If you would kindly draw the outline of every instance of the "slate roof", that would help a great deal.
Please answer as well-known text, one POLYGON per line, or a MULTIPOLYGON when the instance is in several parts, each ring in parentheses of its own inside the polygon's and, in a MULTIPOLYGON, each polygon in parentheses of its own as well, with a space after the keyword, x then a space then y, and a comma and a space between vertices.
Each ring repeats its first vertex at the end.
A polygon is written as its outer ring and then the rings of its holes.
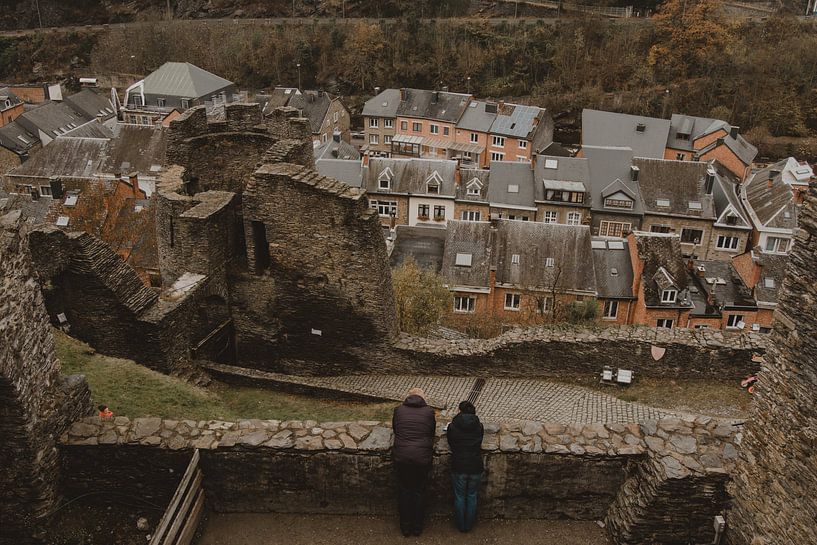
POLYGON ((445 243, 447 235, 446 229, 423 227, 413 227, 399 224, 395 229, 396 237, 390 259, 391 266, 397 268, 410 256, 420 267, 430 269, 436 272, 440 272, 442 268, 445 243))
POLYGON ((195 99, 207 96, 226 87, 233 85, 232 82, 187 62, 167 62, 144 79, 144 90, 145 94, 191 98, 195 99))
POLYGON ((643 203, 641 198, 639 183, 631 181, 631 169, 633 158, 633 150, 625 147, 603 147, 585 146, 582 150, 584 155, 588 160, 590 171, 590 183, 591 203, 594 210, 613 212, 632 215, 643 215, 643 203), (610 192, 615 186, 625 189, 627 193, 634 196, 633 209, 617 209, 605 208, 603 194, 610 192))
POLYGON ((92 89, 85 89, 64 99, 74 110, 80 113, 88 119, 95 119, 100 116, 104 119, 111 119, 115 114, 110 99, 98 92, 92 89))
POLYGON ((442 180, 438 195, 454 197, 456 193, 456 161, 448 160, 380 158, 371 158, 368 166, 363 168, 363 186, 369 193, 381 193, 385 191, 379 189, 379 176, 389 168, 391 175, 391 186, 390 193, 417 194, 427 194, 426 182, 436 171, 442 180))
POLYGON ((777 304, 781 287, 785 278, 787 265, 790 258, 786 255, 765 253, 756 250, 753 255, 761 269, 758 282, 754 285, 754 296, 758 303, 777 304))
POLYGON ((695 308, 691 311, 691 315, 698 316, 721 316, 724 308, 739 308, 756 309, 757 306, 750 289, 744 283, 730 261, 694 261, 695 271, 692 278, 694 285, 689 288, 695 297, 695 308), (703 272, 699 274, 699 268, 704 268, 703 272), (712 293, 712 301, 708 300, 712 293))
POLYGON ((589 191, 591 186, 590 181, 590 175, 589 160, 586 158, 579 158, 539 155, 534 166, 535 190, 536 200, 540 201, 544 199, 545 193, 544 189, 546 181, 571 182, 577 182, 584 185, 584 191, 589 191), (547 168, 555 162, 556 168, 547 168))
POLYGON ((165 166, 165 159, 167 130, 160 126, 147 126, 118 124, 113 127, 114 138, 110 140, 106 159, 102 167, 104 173, 113 174, 118 171, 125 176, 134 171, 144 175, 151 175, 158 176, 157 166, 165 166))
POLYGON ((59 138, 75 137, 90 138, 101 138, 108 139, 114 136, 113 131, 104 124, 96 120, 92 120, 84 123, 60 136, 59 138))
POLYGON ((406 99, 398 103, 397 116, 429 119, 452 123, 456 123, 464 113, 471 96, 467 94, 415 89, 405 89, 406 99))
POLYGON ((666 214, 712 220, 716 219, 713 196, 705 193, 706 174, 709 168, 708 163, 700 162, 635 158, 633 162, 639 169, 639 184, 646 213, 655 214, 666 214), (658 200, 669 200, 669 207, 657 205, 658 200), (700 203, 700 210, 689 207, 691 203, 700 203))
POLYGON ((267 113, 276 108, 287 106, 293 96, 301 93, 297 88, 283 87, 276 87, 270 94, 265 97, 266 101, 264 108, 264 113, 267 113))
POLYGON ((663 158, 670 127, 670 120, 589 109, 583 109, 582 114, 582 146, 613 147, 627 147, 631 148, 635 157, 663 158), (644 124, 644 131, 640 132, 636 129, 640 124, 644 124))
POLYGON ((552 157, 571 157, 574 155, 561 144, 557 142, 552 142, 539 153, 542 155, 546 155, 552 157))
POLYGON ((24 221, 29 224, 38 224, 44 222, 48 215, 55 208, 56 203, 53 199, 47 198, 41 198, 34 201, 29 195, 10 195, 0 188, 0 217, 9 211, 20 210, 24 221))
POLYGON ((0 110, 4 110, 15 107, 24 102, 7 87, 0 87, 0 110), (4 105, 6 100, 10 102, 8 106, 4 105))
POLYGON ((634 236, 637 246, 637 255, 643 266, 641 281, 643 286, 645 305, 649 307, 674 308, 692 308, 693 304, 687 290, 689 281, 684 258, 682 256, 679 235, 640 232, 636 232, 634 236), (675 303, 660 303, 661 290, 671 286, 678 290, 677 298, 675 303))
POLYGON ((363 168, 360 160, 353 160, 326 158, 316 159, 316 171, 320 174, 343 182, 352 187, 361 187, 362 181, 362 172, 363 168))
POLYGON ((24 113, 17 118, 16 122, 31 133, 39 136, 38 129, 47 134, 50 138, 54 138, 84 123, 87 119, 77 112, 72 109, 69 105, 63 102, 47 102, 24 113))
POLYGON ((14 121, 0 128, 0 145, 18 154, 23 154, 41 142, 37 136, 33 135, 15 121, 14 121))
POLYGON ((595 275, 597 295, 600 298, 620 299, 624 298, 633 299, 634 295, 632 290, 633 282, 633 271, 627 239, 616 238, 612 239, 605 237, 592 237, 592 256, 595 275))
POLYGON ((497 117, 497 112, 489 112, 485 110, 489 103, 485 101, 472 100, 457 123, 457 128, 466 130, 482 132, 486 133, 490 131, 493 124, 497 117))
POLYGON ((34 176, 48 179, 52 176, 83 178, 92 178, 101 168, 105 161, 109 141, 97 139, 73 138, 57 138, 25 162, 8 173, 9 177, 20 176, 34 176))
POLYGON ((386 89, 374 97, 366 101, 362 113, 363 116, 368 116, 392 118, 396 117, 400 101, 400 89, 386 89))
POLYGON ((462 168, 460 174, 462 184, 456 198, 461 199, 475 201, 486 201, 490 183, 491 170, 483 169, 470 169, 462 168), (482 185, 480 196, 472 196, 467 194, 467 186, 476 178, 482 185))
POLYGON ((442 275, 447 285, 451 288, 460 287, 481 288, 487 290, 490 286, 490 271, 495 232, 487 222, 476 222, 449 220, 447 224, 445 246, 442 269, 442 275), (458 253, 471 254, 471 266, 456 266, 456 258, 458 253))
MULTIPOLYGON (((722 129, 728 134, 724 137, 724 142, 745 164, 750 165, 757 153, 757 148, 744 139, 739 133, 735 139, 730 134, 732 126, 727 121, 679 114, 673 114, 670 123, 670 129, 667 139, 667 147, 684 150, 692 151, 695 140, 722 129), (678 133, 691 135, 688 140, 678 138, 678 133)), ((718 142, 714 142, 702 150, 698 151, 699 156, 716 146, 718 142)))
POLYGON ((305 91, 300 94, 293 95, 289 101, 288 106, 293 107, 301 111, 301 115, 309 120, 312 134, 320 132, 323 123, 330 105, 332 101, 332 97, 327 93, 320 91, 305 91))
POLYGON ((797 227, 797 209, 790 186, 783 181, 782 173, 787 164, 786 159, 757 171, 750 175, 749 179, 741 186, 741 199, 757 228, 772 228, 793 229, 797 227))
POLYGON ((490 173, 490 182, 487 193, 487 200, 493 205, 501 207, 521 207, 527 209, 535 208, 535 192, 533 172, 529 163, 503 161, 491 162, 490 173), (509 191, 516 185, 517 191, 509 191))
POLYGON ((710 166, 715 175, 715 182, 713 185, 713 200, 718 224, 723 224, 733 228, 738 228, 751 229, 751 222, 741 202, 739 194, 740 188, 740 180, 729 170, 717 161, 713 161, 710 166), (735 225, 728 225, 724 223, 726 221, 725 212, 731 208, 737 218, 735 225))
POLYGON ((316 161, 322 159, 335 159, 360 160, 361 156, 357 148, 353 145, 342 140, 337 141, 333 138, 313 149, 314 155, 316 161))

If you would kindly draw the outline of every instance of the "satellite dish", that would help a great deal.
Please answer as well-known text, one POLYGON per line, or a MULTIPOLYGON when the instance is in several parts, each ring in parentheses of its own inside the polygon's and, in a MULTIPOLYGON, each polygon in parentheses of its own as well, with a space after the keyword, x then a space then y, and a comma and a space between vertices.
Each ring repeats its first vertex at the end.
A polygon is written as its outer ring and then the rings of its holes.
POLYGON ((655 361, 659 361, 664 355, 666 351, 666 347, 652 346, 651 349, 651 354, 653 358, 655 361))

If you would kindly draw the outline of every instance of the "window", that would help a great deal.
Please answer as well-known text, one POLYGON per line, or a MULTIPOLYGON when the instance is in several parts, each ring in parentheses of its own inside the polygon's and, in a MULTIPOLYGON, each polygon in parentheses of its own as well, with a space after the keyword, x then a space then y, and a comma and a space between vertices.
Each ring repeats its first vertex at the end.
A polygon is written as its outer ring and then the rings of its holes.
POLYGON ((412 124, 412 128, 413 132, 421 132, 422 130, 422 123, 418 122, 415 122, 412 124))
POLYGON ((673 319, 658 319, 656 323, 656 327, 666 328, 670 328, 670 330, 673 326, 673 319))
POLYGON ((636 132, 643 133, 644 133, 646 129, 646 125, 643 123, 638 123, 636 126, 636 132))
POLYGON ((475 308, 475 298, 470 297, 454 296, 454 312, 474 312, 475 308))
POLYGON ((650 232, 657 233, 671 233, 672 229, 669 225, 658 224, 656 225, 651 225, 650 230, 650 232))
POLYGON ((684 153, 676 153, 676 160, 681 161, 685 160, 685 156, 686 157, 684 153))
POLYGON ((166 99, 164 98, 157 98, 157 106, 162 107, 164 107, 166 103, 166 99))
POLYGON ((698 210, 698 211, 702 210, 702 203, 699 201, 689 201, 688 206, 690 211, 691 210, 698 210))
POLYGON ((464 221, 480 221, 481 217, 481 211, 463 211, 460 218, 464 221))
POLYGON ((578 203, 582 203, 584 199, 584 193, 580 192, 571 192, 570 195, 570 202, 578 203))
POLYGON ((138 94, 134 94, 136 95, 132 95, 132 99, 131 101, 133 105, 138 107, 143 106, 143 97, 138 94))
POLYGON ((337 123, 339 118, 339 112, 334 112, 333 115, 333 123, 337 123))
POLYGON ((427 204, 419 204, 418 207, 418 218, 424 219, 428 219, 430 206, 427 204))
POLYGON ((633 209, 633 201, 628 199, 617 199, 607 198, 604 205, 605 207, 618 208, 633 209))
POLYGON ((517 162, 523 163, 524 162, 529 162, 529 160, 527 157, 523 156, 517 156, 517 162))
POLYGON ((496 152, 491 152, 491 161, 503 161, 504 159, 505 154, 504 153, 496 152))
POLYGON ((512 310, 516 311, 520 310, 521 294, 507 293, 505 296, 505 301, 504 306, 505 310, 512 310))
POLYGON ((445 207, 443 206, 434 206, 434 219, 437 220, 444 220, 446 216, 445 207))
POLYGON ((703 324, 696 324, 695 326, 694 324, 694 329, 699 330, 709 329, 709 325, 703 324))
POLYGON ((393 128, 394 126, 394 120, 390 119, 384 119, 384 127, 387 128, 393 128))
POLYGON ((435 124, 430 124, 430 133, 435 135, 439 134, 439 126, 435 124))
POLYGON ((430 194, 439 194, 439 184, 436 180, 432 180, 427 183, 427 193, 430 194))
POLYGON ((700 244, 703 239, 703 231, 699 229, 682 228, 681 233, 681 242, 683 243, 700 244))
POLYGON ((39 192, 41 196, 52 196, 52 191, 50 186, 46 185, 47 186, 40 186, 39 188, 39 192))
POLYGON ((558 160, 556 159, 545 159, 545 161, 544 165, 546 169, 557 169, 558 167, 558 160))
POLYGON ((378 186, 380 190, 390 190, 390 178, 387 172, 383 172, 380 176, 378 186))
POLYGON ((505 143, 505 138, 503 137, 497 136, 493 136, 492 142, 492 146, 495 147, 504 147, 505 143))
POLYGON ((370 128, 379 128, 379 118, 374 117, 369 119, 369 124, 370 128))
POLYGON ((765 288, 775 288, 775 279, 771 277, 764 277, 763 279, 763 283, 765 288))
POLYGON ((732 250, 736 250, 738 247, 739 241, 738 237, 719 235, 717 238, 716 247, 719 249, 732 250))
POLYGON ((450 128, 448 127, 444 127, 443 130, 443 135, 445 136, 449 136, 450 134, 450 128))
POLYGON ((727 328, 732 329, 742 329, 744 325, 744 316, 742 315, 733 314, 728 316, 727 321, 727 328))
POLYGON ((470 142, 473 143, 478 143, 479 137, 478 133, 472 132, 470 134, 470 142))
POLYGON ((567 214, 567 224, 570 225, 580 225, 581 221, 581 214, 577 212, 571 212, 567 214))
POLYGON ((605 319, 616 319, 617 315, 618 307, 618 301, 608 300, 604 302, 603 317, 605 319))
POLYGON ((661 292, 661 303, 675 303, 677 298, 677 290, 673 289, 666 289, 661 292))
POLYGON ((789 239, 782 238, 776 237, 767 237, 765 248, 765 252, 780 253, 785 253, 788 249, 789 243, 789 239))
POLYGON ((390 135, 384 135, 384 144, 388 145, 392 143, 392 136, 390 135))
POLYGON ((468 253, 456 253, 455 264, 457 266, 470 267, 472 263, 472 254, 468 253))
POLYGON ((544 213, 543 222, 546 223, 556 223, 558 218, 558 216, 557 212, 553 211, 545 211, 544 213))
POLYGON ((549 312, 553 310, 553 297, 551 296, 545 296, 542 301, 541 311, 544 313, 549 312))
POLYGON ((477 196, 477 197, 481 195, 481 189, 478 184, 472 184, 467 187, 467 195, 470 196, 477 196))
POLYGON ((401 121, 401 130, 406 131, 408 130, 408 122, 406 121, 401 121))
POLYGON ((190 108, 190 99, 181 99, 181 106, 183 109, 187 109, 190 108))
POLYGON ((545 266, 548 267, 554 267, 555 265, 555 259, 552 257, 549 257, 545 258, 545 266))
POLYGON ((623 237, 625 233, 630 231, 631 227, 630 223, 607 221, 601 221, 600 223, 599 236, 623 237))
POLYGON ((371 201, 371 207, 377 210, 379 216, 388 217, 392 215, 392 213, 396 215, 398 211, 398 206, 396 201, 371 201))
POLYGON ((523 140, 519 140, 518 143, 518 147, 521 149, 527 149, 528 143, 527 141, 523 140))
POLYGON ((377 134, 371 134, 370 137, 369 143, 372 144, 379 144, 379 138, 377 134))
POLYGON ((513 254, 512 256, 511 263, 514 264, 518 265, 520 262, 520 255, 518 254, 513 254))
POLYGON ((656 202, 656 206, 659 207, 670 207, 671 203, 670 200, 666 199, 657 199, 656 202))

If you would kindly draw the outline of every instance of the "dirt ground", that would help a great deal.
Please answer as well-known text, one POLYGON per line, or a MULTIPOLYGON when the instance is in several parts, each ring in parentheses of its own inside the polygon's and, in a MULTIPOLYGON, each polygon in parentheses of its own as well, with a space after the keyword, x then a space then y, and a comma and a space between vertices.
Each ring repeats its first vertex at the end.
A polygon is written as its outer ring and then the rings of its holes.
POLYGON ((433 519, 428 522, 422 536, 405 538, 401 535, 395 518, 325 515, 239 514, 211 514, 206 522, 202 537, 197 541, 197 545, 378 545, 393 543, 405 543, 411 545, 478 545, 511 544, 538 545, 603 545, 607 543, 603 529, 593 522, 524 520, 492 520, 480 521, 470 534, 460 534, 450 519, 433 519))
MULTIPOLYGON (((144 545, 148 543, 147 536, 151 530, 142 531, 137 528, 137 521, 141 516, 147 519, 151 529, 155 527, 163 513, 163 508, 150 507, 128 498, 117 497, 107 504, 80 500, 68 505, 53 515, 48 526, 48 543, 55 545, 144 545)), ((100 499, 96 495, 95 500, 100 499)))

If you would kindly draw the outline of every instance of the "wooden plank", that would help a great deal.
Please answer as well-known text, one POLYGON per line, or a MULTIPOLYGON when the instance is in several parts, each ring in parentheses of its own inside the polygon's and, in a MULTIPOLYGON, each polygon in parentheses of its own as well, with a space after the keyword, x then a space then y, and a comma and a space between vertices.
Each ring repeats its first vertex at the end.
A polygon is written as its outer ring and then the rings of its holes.
POLYGON ((197 530, 203 514, 204 503, 204 490, 200 490, 190 514, 182 530, 176 543, 176 545, 190 545, 194 537, 197 530))
POLYGON ((164 539, 164 545, 172 545, 174 544, 180 528, 185 521, 191 506, 198 493, 201 489, 202 473, 198 470, 192 484, 186 492, 182 503, 164 539))
POLYGON ((185 491, 188 487, 190 482, 198 467, 200 456, 198 449, 196 449, 175 493, 156 530, 150 542, 150 545, 160 545, 169 525, 171 522, 185 491))

